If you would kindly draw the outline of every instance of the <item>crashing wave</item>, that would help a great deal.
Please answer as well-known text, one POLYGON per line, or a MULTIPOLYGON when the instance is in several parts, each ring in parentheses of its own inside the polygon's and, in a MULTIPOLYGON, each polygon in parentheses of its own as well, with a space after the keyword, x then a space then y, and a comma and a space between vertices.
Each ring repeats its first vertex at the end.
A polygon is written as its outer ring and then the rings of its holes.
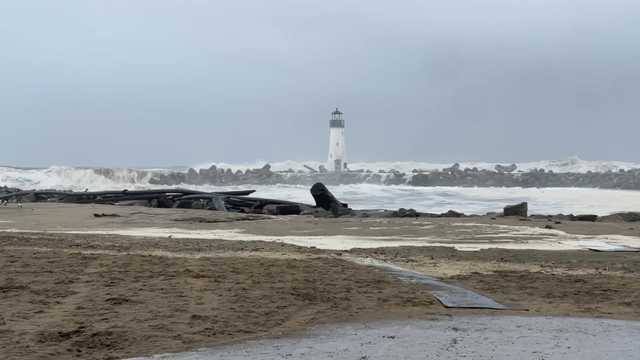
POLYGON ((25 189, 46 189, 69 190, 79 191, 88 188, 96 191, 101 190, 125 188, 144 188, 149 186, 149 181, 152 175, 150 172, 132 169, 80 168, 54 166, 44 169, 26 169, 7 167, 0 167, 0 186, 25 189))
MULTIPOLYGON (((93 191, 120 189, 142 189, 156 186, 150 182, 154 175, 160 173, 169 173, 177 168, 143 169, 109 168, 81 168, 53 166, 45 169, 30 169, 10 167, 0 167, 0 186, 27 189, 50 189, 82 191, 87 188, 93 191)), ((573 157, 563 160, 529 162, 517 164, 520 171, 531 171, 535 169, 542 169, 559 173, 574 173, 603 172, 635 169, 640 168, 640 163, 613 161, 590 161, 573 157)), ((380 171, 389 172, 393 170, 402 173, 411 174, 414 170, 425 171, 439 170, 450 166, 450 164, 433 163, 410 161, 400 161, 396 162, 356 162, 349 165, 351 169, 365 172, 376 173, 380 171)), ((307 173, 306 165, 316 169, 326 163, 318 161, 283 161, 270 163, 272 171, 277 172, 293 171, 307 173)), ((207 169, 214 165, 220 168, 229 169, 233 172, 261 168, 268 162, 262 161, 258 161, 251 163, 241 163, 237 164, 217 163, 200 164, 196 169, 207 169)), ((461 162, 460 168, 477 168, 481 170, 493 170, 498 163, 482 162, 461 162)))
MULTIPOLYGON (((640 168, 640 163, 616 161, 583 160, 578 157, 570 157, 566 159, 516 163, 520 171, 530 171, 536 169, 542 169, 559 173, 574 173, 603 172, 636 169, 640 168)), ((326 166, 326 162, 316 161, 296 161, 288 160, 279 162, 256 161, 249 163, 234 163, 214 162, 198 164, 193 168, 200 169, 207 169, 214 165, 219 168, 230 169, 234 171, 260 168, 269 163, 273 171, 307 171, 305 165, 318 169, 320 165, 326 166)), ((374 172, 395 170, 400 172, 411 173, 415 170, 424 171, 440 170, 451 166, 451 163, 436 163, 412 161, 385 161, 383 162, 357 162, 349 163, 349 168, 353 170, 361 170, 374 172)), ((511 163, 483 162, 467 162, 459 162, 461 168, 476 168, 480 170, 494 170, 496 165, 507 165, 511 163)))

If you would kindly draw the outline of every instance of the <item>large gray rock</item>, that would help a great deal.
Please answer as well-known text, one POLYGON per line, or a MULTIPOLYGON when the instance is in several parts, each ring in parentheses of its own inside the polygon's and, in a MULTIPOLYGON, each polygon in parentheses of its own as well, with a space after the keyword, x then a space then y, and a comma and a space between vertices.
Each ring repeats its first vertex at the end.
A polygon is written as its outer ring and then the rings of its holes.
POLYGON ((524 202, 516 205, 510 205, 505 207, 503 213, 504 216, 512 216, 527 217, 528 215, 528 202, 524 202))

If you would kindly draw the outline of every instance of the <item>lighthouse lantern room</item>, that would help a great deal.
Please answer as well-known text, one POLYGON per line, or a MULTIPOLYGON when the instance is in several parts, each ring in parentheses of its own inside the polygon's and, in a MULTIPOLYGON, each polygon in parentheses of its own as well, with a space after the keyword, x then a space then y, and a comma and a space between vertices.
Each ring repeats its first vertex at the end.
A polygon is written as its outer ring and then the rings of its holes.
POLYGON ((329 149, 328 168, 336 172, 341 172, 342 170, 347 168, 346 158, 345 135, 345 122, 343 118, 343 113, 337 109, 331 114, 332 116, 330 122, 330 140, 329 149))

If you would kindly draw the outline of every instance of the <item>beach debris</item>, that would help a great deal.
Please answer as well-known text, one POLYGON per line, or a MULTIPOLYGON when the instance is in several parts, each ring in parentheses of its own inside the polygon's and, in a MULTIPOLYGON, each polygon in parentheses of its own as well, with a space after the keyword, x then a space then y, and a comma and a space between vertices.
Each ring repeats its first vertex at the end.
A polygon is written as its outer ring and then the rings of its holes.
POLYGON ((569 220, 574 221, 595 222, 598 220, 599 216, 598 215, 594 215, 588 214, 590 215, 578 215, 574 216, 569 220))
POLYGON ((590 244, 586 249, 597 252, 640 252, 640 248, 632 247, 626 245, 612 244, 606 243, 604 242, 600 244, 590 244))
MULTIPOLYGON (((256 190, 246 190, 215 192, 206 192, 184 189, 127 190, 91 192, 87 191, 80 192, 60 191, 18 191, 7 194, 0 195, 0 201, 5 202, 13 200, 19 203, 24 199, 30 202, 52 202, 82 204, 141 205, 157 208, 199 209, 252 214, 281 215, 293 215, 308 214, 318 216, 342 216, 351 214, 352 210, 345 204, 337 200, 333 194, 321 183, 317 183, 311 189, 311 193, 316 202, 317 206, 284 200, 250 197, 256 190)), ((101 214, 95 213, 94 217, 118 216, 114 214, 101 214)))
POLYGON ((418 272, 405 269, 392 264, 369 258, 365 259, 350 258, 350 260, 360 264, 376 267, 383 270, 402 281, 424 285, 428 287, 432 295, 444 306, 448 308, 494 309, 495 310, 503 310, 510 309, 510 307, 499 303, 490 298, 465 288, 443 282, 438 279, 418 272))
POLYGON ((274 204, 270 204, 263 207, 263 213, 267 215, 300 215, 303 211, 301 206, 297 204, 279 204, 281 205, 274 204))
POLYGON ((335 216, 339 216, 351 214, 351 210, 348 205, 337 200, 334 196, 323 183, 317 183, 312 186, 311 190, 311 194, 316 202, 316 206, 331 212, 335 216))
MULTIPOLYGON (((155 207, 173 207, 175 200, 181 198, 192 195, 205 194, 211 195, 212 193, 206 193, 199 191, 183 189, 170 189, 140 190, 132 191, 126 189, 118 191, 80 192, 46 191, 21 191, 3 195, 0 195, 0 200, 10 200, 14 199, 18 202, 25 199, 31 202, 56 202, 86 204, 114 204, 122 202, 137 201, 146 201, 153 202, 155 199, 155 207)), ((255 192, 255 190, 243 190, 239 191, 218 192, 212 194, 220 195, 246 196, 255 192)))
POLYGON ((504 216, 515 216, 524 217, 524 218, 528 217, 528 203, 526 202, 522 202, 522 203, 514 205, 509 205, 504 208, 503 213, 504 216))
POLYGON ((110 217, 121 217, 121 215, 112 213, 111 214, 103 213, 94 213, 93 216, 97 218, 110 217))

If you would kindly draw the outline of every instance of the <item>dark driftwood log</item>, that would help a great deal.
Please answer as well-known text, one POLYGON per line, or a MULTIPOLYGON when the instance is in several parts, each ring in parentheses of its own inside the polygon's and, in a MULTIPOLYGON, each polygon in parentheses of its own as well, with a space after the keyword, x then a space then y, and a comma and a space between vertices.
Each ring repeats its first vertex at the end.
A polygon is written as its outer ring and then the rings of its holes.
POLYGON ((326 210, 330 211, 335 216, 339 216, 348 214, 352 211, 348 207, 348 205, 340 202, 335 197, 327 188, 324 184, 320 183, 315 183, 311 189, 311 193, 315 201, 317 206, 326 210))
POLYGON ((306 205, 295 202, 283 200, 273 199, 260 198, 239 196, 225 196, 225 202, 233 204, 236 203, 240 205, 250 205, 258 203, 266 205, 270 204, 281 205, 306 205))
POLYGON ((19 191, 21 192, 9 193, 11 194, 0 195, 0 200, 10 200, 10 199, 22 197, 30 195, 34 193, 33 191, 19 191))
POLYGON ((198 195, 202 195, 202 199, 211 196, 227 195, 232 196, 244 196, 252 194, 256 190, 246 190, 209 193, 198 191, 182 189, 157 189, 155 190, 139 190, 131 191, 127 190, 115 191, 85 192, 36 191, 24 191, 1 195, 0 200, 9 200, 15 198, 22 198, 29 197, 34 201, 56 201, 68 203, 86 204, 90 203, 107 204, 111 204, 128 201, 138 201, 145 200, 154 202, 154 205, 161 204, 165 207, 174 202, 173 199, 188 196, 194 196, 196 200, 198 195))
MULTIPOLYGON (((212 193, 195 194, 179 197, 175 199, 177 202, 184 201, 209 200, 209 209, 223 211, 250 213, 263 213, 266 206, 281 206, 290 205, 300 209, 311 206, 309 205, 283 200, 259 198, 244 196, 237 196, 234 194, 242 194, 249 193, 249 191, 238 191, 236 192, 212 193)), ((292 210, 294 208, 286 209, 282 208, 282 212, 297 212, 292 210)))
POLYGON ((215 194, 223 195, 236 196, 247 196, 252 194, 256 192, 256 190, 239 190, 241 191, 237 191, 219 192, 215 192, 215 194))
POLYGON ((37 201, 45 200, 79 204, 115 204, 136 201, 146 201, 151 207, 170 208, 174 207, 182 208, 204 208, 221 211, 231 211, 249 213, 263 213, 267 212, 279 215, 300 214, 303 209, 313 206, 285 200, 258 198, 246 196, 255 192, 255 190, 245 190, 207 193, 183 189, 158 189, 152 190, 81 192, 35 191, 25 191, 2 195, 0 199, 5 199, 30 197, 37 201))
POLYGON ((289 204, 279 205, 270 204, 263 207, 263 213, 269 215, 299 215, 302 213, 302 209, 300 205, 293 204, 289 204))
POLYGON ((237 197, 243 197, 251 194, 255 192, 255 190, 245 190, 241 191, 218 192, 212 193, 204 193, 189 195, 182 196, 176 199, 183 200, 196 200, 200 199, 204 200, 213 198, 234 196, 237 197))
POLYGON ((65 200, 72 201, 76 198, 86 199, 93 198, 101 198, 103 199, 113 197, 133 196, 154 195, 178 195, 182 196, 187 195, 204 193, 200 191, 181 189, 165 189, 143 190, 128 190, 115 191, 84 192, 71 192, 61 193, 65 200))

